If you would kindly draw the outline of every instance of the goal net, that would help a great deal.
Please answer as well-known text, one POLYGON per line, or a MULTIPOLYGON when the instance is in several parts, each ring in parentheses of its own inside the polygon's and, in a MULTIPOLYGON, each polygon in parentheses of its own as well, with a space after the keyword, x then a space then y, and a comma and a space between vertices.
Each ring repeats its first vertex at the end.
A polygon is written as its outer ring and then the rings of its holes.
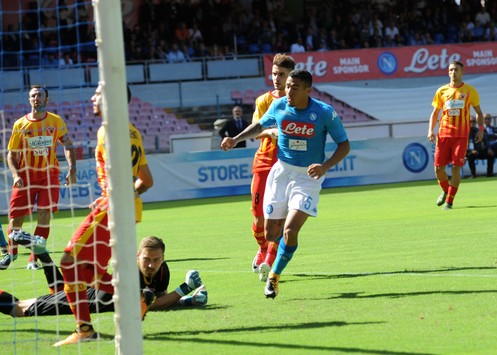
MULTIPOLYGON (((63 250, 74 232, 89 212, 88 206, 100 193, 95 170, 94 150, 97 130, 102 124, 106 126, 106 151, 108 156, 109 190, 109 225, 113 257, 109 269, 113 275, 115 313, 92 313, 92 322, 95 330, 101 334, 100 341, 75 345, 79 353, 93 351, 137 354, 142 352, 141 321, 139 306, 138 279, 126 275, 137 275, 136 252, 133 193, 129 183, 131 179, 126 83, 122 29, 121 2, 117 0, 34 0, 33 1, 2 1, 0 5, 1 21, 0 76, 0 141, 1 145, 0 180, 0 213, 4 235, 8 240, 10 203, 14 181, 7 163, 8 144, 13 132, 14 123, 31 112, 29 94, 31 85, 40 84, 49 92, 46 110, 63 118, 76 153, 77 183, 65 187, 65 179, 69 169, 62 144, 57 144, 56 155, 61 166, 58 181, 49 182, 60 187, 57 213, 51 214, 49 225, 41 225, 36 203, 41 201, 28 199, 29 205, 34 207, 33 213, 25 216, 22 229, 33 235, 41 231, 48 235, 47 248, 55 264, 59 265, 63 250), (94 116, 90 99, 99 83, 102 87, 103 107, 102 119, 94 116)), ((5 354, 45 353, 53 349, 53 344, 69 335, 76 328, 73 314, 58 314, 53 315, 41 315, 36 312, 16 317, 0 314, 0 347, 5 354)), ((0 270, 0 311, 9 305, 1 296, 3 291, 29 304, 30 300, 50 293, 43 270, 26 269, 32 252, 19 244, 16 256, 10 256, 10 264, 0 270)), ((29 152, 37 156, 46 156, 46 148, 37 148, 30 131, 21 129, 23 139, 29 142, 29 152)), ((29 190, 39 186, 28 181, 25 185, 29 190)), ((49 136, 53 127, 43 127, 49 136)), ((49 195, 49 205, 55 203, 49 195)), ((45 159, 46 166, 51 164, 45 159)))

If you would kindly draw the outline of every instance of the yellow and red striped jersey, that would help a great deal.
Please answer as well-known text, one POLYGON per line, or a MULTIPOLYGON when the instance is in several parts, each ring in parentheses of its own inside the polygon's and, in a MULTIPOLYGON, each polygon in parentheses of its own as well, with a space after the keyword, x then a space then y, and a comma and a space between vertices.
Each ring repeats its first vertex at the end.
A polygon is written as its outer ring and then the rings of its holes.
POLYGON ((21 174, 29 174, 31 179, 38 179, 46 177, 48 175, 58 175, 60 170, 59 163, 56 157, 56 150, 58 142, 63 136, 67 134, 67 126, 63 119, 59 116, 48 111, 43 119, 35 119, 31 118, 31 114, 27 114, 14 122, 12 133, 8 145, 8 150, 18 154, 19 168, 21 174))
POLYGON ((471 106, 479 106, 480 102, 479 95, 476 89, 470 85, 464 83, 458 87, 453 87, 449 84, 443 86, 438 89, 433 99, 432 106, 436 108, 442 109, 442 113, 439 124, 438 133, 438 137, 449 137, 468 138, 470 129, 470 114, 471 106))
MULTIPOLYGON (((262 138, 258 149, 255 154, 252 169, 253 173, 270 170, 271 168, 277 160, 277 139, 273 138, 262 138)), ((255 110, 253 114, 252 123, 258 122, 260 119, 268 109, 274 99, 279 98, 272 90, 256 98, 255 106, 255 110)))
MULTIPOLYGON (((105 127, 101 126, 97 133, 97 144, 95 152, 96 161, 97 177, 99 185, 102 191, 102 196, 107 197, 108 195, 108 178, 106 168, 107 154, 105 148, 105 127)), ((138 173, 140 166, 148 164, 142 142, 141 134, 130 122, 129 127, 129 131, 131 147, 132 175, 134 182, 138 177, 138 173)))

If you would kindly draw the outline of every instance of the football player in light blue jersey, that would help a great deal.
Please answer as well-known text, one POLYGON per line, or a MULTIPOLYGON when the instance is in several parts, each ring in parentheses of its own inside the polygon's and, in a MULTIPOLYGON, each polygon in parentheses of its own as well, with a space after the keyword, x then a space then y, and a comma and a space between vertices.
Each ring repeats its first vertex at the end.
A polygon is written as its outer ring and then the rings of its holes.
POLYGON ((290 72, 286 84, 286 97, 274 101, 259 122, 253 123, 237 136, 224 138, 221 144, 222 149, 229 150, 239 142, 256 136, 265 128, 276 125, 278 138, 278 161, 272 168, 268 176, 264 198, 265 236, 268 241, 275 241, 280 237, 282 229, 284 238, 280 242, 277 257, 268 276, 264 292, 266 297, 275 298, 278 293, 278 284, 281 273, 291 259, 298 246, 298 234, 309 216, 316 217, 320 190, 327 171, 344 159, 350 150, 349 140, 338 116, 332 107, 309 96, 312 89, 312 75, 306 70, 295 70, 290 72), (325 158, 325 147, 327 134, 337 143, 337 148, 329 158, 325 158))

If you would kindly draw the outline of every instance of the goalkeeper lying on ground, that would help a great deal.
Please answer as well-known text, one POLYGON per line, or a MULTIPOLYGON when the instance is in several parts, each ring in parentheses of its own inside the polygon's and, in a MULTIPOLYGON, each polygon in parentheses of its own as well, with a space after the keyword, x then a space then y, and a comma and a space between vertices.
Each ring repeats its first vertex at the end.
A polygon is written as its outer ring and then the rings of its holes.
MULTIPOLYGON (((185 282, 173 292, 169 293, 167 291, 170 279, 170 273, 167 264, 164 260, 165 245, 161 239, 156 237, 146 237, 141 241, 137 256, 142 296, 142 318, 148 310, 156 311, 166 310, 175 306, 203 306, 207 304, 207 291, 200 278, 198 271, 191 270, 187 272, 185 282), (193 295, 187 295, 194 290, 193 295)), ((13 231, 9 237, 13 243, 20 244, 34 251, 42 263, 51 294, 44 295, 37 298, 25 300, 19 300, 6 291, 0 290, 0 312, 14 317, 41 316, 64 314, 72 314, 63 289, 64 282, 59 270, 54 264, 45 247, 46 241, 43 237, 34 236, 22 231, 13 231)), ((91 313, 113 312, 114 308, 112 294, 98 290, 90 287, 86 290, 91 313)))

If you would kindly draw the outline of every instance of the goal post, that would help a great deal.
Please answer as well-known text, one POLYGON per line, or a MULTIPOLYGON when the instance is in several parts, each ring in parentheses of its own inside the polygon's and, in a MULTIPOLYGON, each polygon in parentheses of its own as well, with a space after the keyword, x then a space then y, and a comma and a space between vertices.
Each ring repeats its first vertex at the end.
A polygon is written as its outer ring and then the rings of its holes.
POLYGON ((98 60, 99 82, 102 88, 102 100, 103 124, 106 128, 106 151, 108 155, 109 201, 109 227, 111 235, 113 281, 115 288, 114 300, 115 304, 115 338, 116 354, 142 354, 142 334, 139 292, 138 271, 136 260, 136 231, 130 155, 129 118, 127 96, 121 6, 120 0, 93 0, 97 52, 98 60))

